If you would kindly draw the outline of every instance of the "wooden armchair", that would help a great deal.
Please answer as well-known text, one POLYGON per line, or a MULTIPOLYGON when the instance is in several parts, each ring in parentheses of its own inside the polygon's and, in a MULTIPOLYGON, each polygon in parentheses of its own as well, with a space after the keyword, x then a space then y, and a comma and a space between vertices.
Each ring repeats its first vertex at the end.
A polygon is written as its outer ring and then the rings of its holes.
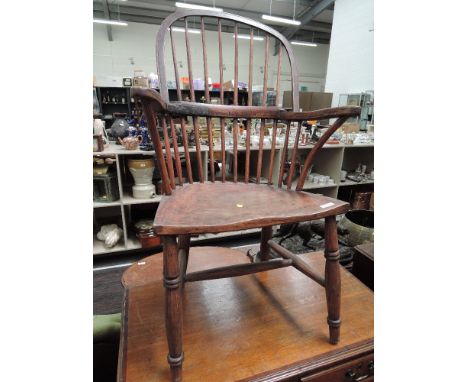
POLYGON ((164 258, 164 283, 166 290, 166 331, 169 350, 168 361, 171 368, 173 381, 182 381, 182 291, 184 282, 244 275, 289 266, 293 266, 325 288, 328 311, 328 321, 331 343, 336 344, 339 339, 340 315, 340 277, 336 216, 347 211, 348 203, 328 197, 301 191, 316 154, 331 135, 350 117, 359 116, 359 107, 345 107, 299 112, 298 72, 290 44, 280 33, 261 23, 232 14, 201 10, 190 10, 172 13, 161 24, 156 40, 156 55, 160 85, 160 92, 151 89, 133 88, 131 94, 141 100, 155 149, 157 162, 162 178, 165 195, 160 202, 154 222, 155 230, 162 237, 164 258), (233 231, 250 228, 262 228, 259 261, 187 274, 186 270, 189 257, 190 235, 233 231), (272 241, 272 225, 325 218, 325 249, 326 265, 324 275, 319 274, 308 266, 297 256, 272 241), (275 41, 280 45, 276 69, 276 101, 278 105, 283 49, 287 56, 291 70, 292 98, 292 111, 287 111, 276 106, 266 106, 270 51, 275 41), (293 191, 293 177, 298 159, 298 147, 302 120, 337 119, 309 152, 293 191), (191 42, 189 36, 189 18, 197 20, 200 24, 202 51, 197 53, 203 56, 205 103, 196 103, 193 83, 191 42), (234 105, 224 105, 223 76, 223 45, 222 32, 227 22, 234 25, 234 105), (208 19, 217 26, 219 65, 220 105, 211 104, 208 77, 207 50, 215 47, 208 46, 205 28, 208 19), (250 29, 248 95, 247 106, 238 106, 239 31, 241 27, 250 29), (179 77, 179 70, 173 34, 173 23, 185 21, 185 43, 190 92, 190 102, 183 100, 179 77), (252 88, 254 45, 254 31, 265 36, 262 106, 252 106, 253 93, 252 88), (216 180, 214 164, 213 124, 218 118, 221 128, 221 176, 216 180), (205 119, 208 132, 209 179, 205 179, 202 163, 202 151, 200 143, 200 122, 205 119), (238 175, 239 138, 239 121, 246 118, 245 173, 238 175), (177 90, 177 101, 170 103, 165 62, 171 56, 177 90), (259 146, 255 164, 251 152, 250 135, 253 119, 261 119, 259 146), (273 120, 271 147, 268 158, 264 158, 264 132, 266 120, 273 120), (188 126, 189 120, 193 126, 196 149, 193 164, 189 155, 188 126), (277 154, 276 138, 279 121, 286 123, 285 142, 277 154), (233 124, 233 147, 227 147, 225 125, 231 119, 233 124), (273 178, 274 155, 281 155, 278 177, 273 178), (177 146, 176 120, 180 120, 183 147, 177 146), (232 179, 228 179, 226 164, 228 155, 232 155, 232 179), (185 152, 186 174, 189 183, 184 183, 181 156, 185 152), (166 39, 171 42, 172 55, 166 55, 166 39), (294 123, 298 126, 295 137, 289 137, 294 123), (260 184, 262 169, 267 179, 267 184, 260 184), (288 158, 289 141, 293 142, 292 155, 288 158), (251 169, 256 182, 249 182, 251 169), (272 259, 270 250, 280 256, 272 259))

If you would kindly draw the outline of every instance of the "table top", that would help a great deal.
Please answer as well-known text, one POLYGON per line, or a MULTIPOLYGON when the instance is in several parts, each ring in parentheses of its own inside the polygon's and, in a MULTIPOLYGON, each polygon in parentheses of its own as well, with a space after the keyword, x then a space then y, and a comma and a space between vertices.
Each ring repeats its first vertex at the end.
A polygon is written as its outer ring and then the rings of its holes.
MULTIPOLYGON (((334 360, 363 348, 373 349, 373 293, 342 267, 341 338, 338 345, 329 345, 325 292, 323 288, 292 267, 288 267, 265 272, 233 278, 186 283, 183 292, 184 315, 183 348, 185 355, 183 366, 184 381, 218 382, 247 380, 266 381, 273 375, 307 369, 321 363, 325 358, 334 360)), ((164 289, 162 281, 162 254, 160 253, 136 263, 125 272, 122 280, 125 287, 124 308, 119 361, 119 381, 139 382, 156 381, 170 381, 170 373, 166 358, 167 352, 164 318, 164 289)), ((239 251, 227 248, 205 247, 190 248, 189 272, 215 267, 248 262, 247 256, 239 251)), ((299 256, 316 270, 323 272, 325 262, 322 252, 314 252, 299 256)))

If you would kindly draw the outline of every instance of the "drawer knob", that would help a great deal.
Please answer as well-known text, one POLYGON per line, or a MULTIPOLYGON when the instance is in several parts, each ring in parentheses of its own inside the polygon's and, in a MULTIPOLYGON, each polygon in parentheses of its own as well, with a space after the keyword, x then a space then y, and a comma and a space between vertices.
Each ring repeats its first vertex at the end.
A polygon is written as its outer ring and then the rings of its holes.
MULTIPOLYGON (((373 375, 374 366, 374 362, 370 361, 368 365, 369 372, 366 374, 358 376, 358 375, 354 369, 348 369, 345 376, 351 380, 355 382, 363 381, 372 375, 373 375)), ((360 365, 356 368, 360 369, 362 365, 360 365)))

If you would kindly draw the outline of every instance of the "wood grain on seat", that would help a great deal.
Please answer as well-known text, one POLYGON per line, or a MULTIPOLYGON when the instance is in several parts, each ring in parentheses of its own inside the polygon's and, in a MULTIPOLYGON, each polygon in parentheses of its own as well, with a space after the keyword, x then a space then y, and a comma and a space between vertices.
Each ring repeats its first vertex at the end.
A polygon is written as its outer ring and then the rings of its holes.
POLYGON ((316 194, 287 190, 265 185, 238 183, 197 183, 186 185, 173 191, 171 196, 164 196, 159 205, 154 224, 156 232, 160 235, 198 233, 213 233, 230 231, 317 219, 346 212, 349 206, 346 202, 316 194))

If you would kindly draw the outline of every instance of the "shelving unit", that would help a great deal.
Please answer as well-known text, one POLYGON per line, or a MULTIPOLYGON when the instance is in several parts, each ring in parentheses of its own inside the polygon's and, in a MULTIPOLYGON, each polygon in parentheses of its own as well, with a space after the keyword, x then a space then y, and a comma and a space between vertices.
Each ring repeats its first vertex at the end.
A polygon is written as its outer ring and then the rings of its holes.
MULTIPOLYGON (((108 203, 98 202, 93 203, 95 215, 101 215, 103 210, 112 209, 114 215, 120 219, 124 234, 122 241, 110 249, 104 247, 103 242, 97 240, 94 234, 93 249, 93 254, 98 255, 116 252, 122 252, 140 249, 141 245, 129 227, 131 221, 132 211, 142 205, 153 213, 157 208, 162 196, 158 195, 151 199, 136 199, 132 197, 131 190, 125 182, 129 180, 129 174, 125 171, 126 161, 129 157, 148 156, 155 156, 154 151, 126 150, 120 145, 112 144, 102 152, 94 152, 93 156, 99 156, 117 158, 116 162, 120 200, 108 203)), ((334 180, 334 184, 319 184, 306 181, 304 188, 305 192, 317 193, 336 198, 340 188, 367 185, 372 187, 373 181, 357 183, 350 180, 340 182, 341 170, 351 171, 355 169, 358 163, 366 164, 368 173, 373 170, 373 145, 356 145, 330 144, 324 146, 317 156, 311 171, 330 176, 334 180)), ((250 235, 261 232, 259 228, 250 230, 213 234, 200 235, 192 239, 195 243, 218 238, 234 236, 250 235)), ((208 146, 201 145, 204 176, 206 180, 208 173, 208 146)), ((277 147, 275 155, 275 162, 273 174, 273 178, 277 180, 282 149, 277 147)), ((298 156, 300 161, 304 160, 312 145, 299 146, 298 156)), ((268 169, 268 161, 263 161, 262 176, 267 177, 268 169)), ((190 148, 189 152, 192 159, 192 167, 195 162, 195 148, 190 148)), ((264 158, 269 158, 270 146, 264 146, 264 158)), ((259 149, 251 146, 251 155, 255 156, 259 149)), ((243 170, 239 169, 239 179, 243 179, 243 170)), ((245 154, 245 148, 239 147, 239 156, 243 151, 245 154)), ((227 162, 230 158, 230 150, 227 149, 227 162)), ((297 179, 292 183, 292 189, 294 189, 297 179)), ((180 152, 184 152, 183 147, 179 147, 180 152)), ((215 147, 215 151, 219 151, 219 147, 215 147)), ((293 150, 291 146, 288 150, 293 150)))

